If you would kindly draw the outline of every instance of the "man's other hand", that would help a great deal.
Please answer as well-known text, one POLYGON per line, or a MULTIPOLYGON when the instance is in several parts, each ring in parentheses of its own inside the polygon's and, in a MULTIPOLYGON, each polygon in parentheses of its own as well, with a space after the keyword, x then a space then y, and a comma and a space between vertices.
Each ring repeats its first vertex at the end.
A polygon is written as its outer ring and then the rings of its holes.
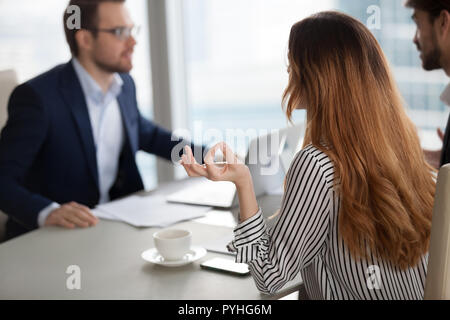
MULTIPOLYGON (((425 157, 428 163, 433 167, 437 169, 441 168, 440 167, 440 162, 442 151, 443 150, 430 151, 432 150, 423 150, 424 152, 425 157)), ((444 134, 441 129, 437 128, 437 133, 442 142, 443 142, 444 138, 444 134)))
POLYGON ((74 229, 76 227, 85 228, 89 227, 94 226, 98 223, 98 218, 93 215, 89 208, 83 205, 79 204, 75 202, 72 202, 64 204, 59 208, 54 210, 50 213, 45 222, 45 226, 59 226, 70 229, 74 229))

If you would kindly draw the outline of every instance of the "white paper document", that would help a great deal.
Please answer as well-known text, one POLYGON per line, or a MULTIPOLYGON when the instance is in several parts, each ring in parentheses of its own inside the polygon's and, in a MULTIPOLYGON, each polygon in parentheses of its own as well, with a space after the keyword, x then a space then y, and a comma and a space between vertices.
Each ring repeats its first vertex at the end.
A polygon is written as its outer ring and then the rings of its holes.
POLYGON ((211 208, 207 207, 167 203, 164 196, 132 196, 97 206, 93 211, 96 216, 104 219, 122 221, 137 227, 166 227, 175 223, 204 216, 211 208))
POLYGON ((236 219, 231 211, 216 210, 212 210, 207 212, 205 216, 195 219, 194 222, 210 225, 221 226, 233 228, 236 227, 237 223, 236 219))

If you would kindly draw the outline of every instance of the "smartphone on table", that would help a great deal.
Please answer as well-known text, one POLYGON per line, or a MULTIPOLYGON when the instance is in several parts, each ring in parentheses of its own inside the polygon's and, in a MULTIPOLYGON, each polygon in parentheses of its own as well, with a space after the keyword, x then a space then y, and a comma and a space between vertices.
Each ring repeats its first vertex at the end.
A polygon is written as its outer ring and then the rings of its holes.
POLYGON ((223 272, 235 275, 241 276, 245 276, 251 273, 250 272, 247 264, 241 263, 237 263, 229 259, 221 258, 217 257, 206 261, 200 264, 201 268, 211 270, 223 272))

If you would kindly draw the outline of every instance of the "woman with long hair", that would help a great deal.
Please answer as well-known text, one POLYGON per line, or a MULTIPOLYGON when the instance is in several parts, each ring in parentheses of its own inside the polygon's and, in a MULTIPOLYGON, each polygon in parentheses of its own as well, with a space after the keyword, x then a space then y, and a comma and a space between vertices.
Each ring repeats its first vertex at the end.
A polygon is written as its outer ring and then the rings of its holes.
POLYGON ((206 167, 196 163, 188 147, 181 162, 190 176, 204 176, 215 181, 222 180, 231 181, 236 184, 240 205, 240 223, 235 229, 235 238, 228 248, 237 254, 236 262, 248 263, 258 289, 267 293, 276 292, 300 272, 310 299, 423 299, 435 188, 434 171, 426 162, 415 127, 406 114, 387 61, 376 39, 363 24, 347 15, 336 12, 321 12, 298 22, 292 27, 289 42, 289 82, 283 97, 286 113, 289 120, 294 109, 306 109, 307 123, 303 149, 296 155, 286 176, 285 190, 280 211, 273 228, 267 228, 254 194, 251 176, 247 167, 240 162, 224 142, 212 148, 205 158, 206 167), (214 166, 213 157, 218 148, 222 150, 228 163, 223 167, 214 166))

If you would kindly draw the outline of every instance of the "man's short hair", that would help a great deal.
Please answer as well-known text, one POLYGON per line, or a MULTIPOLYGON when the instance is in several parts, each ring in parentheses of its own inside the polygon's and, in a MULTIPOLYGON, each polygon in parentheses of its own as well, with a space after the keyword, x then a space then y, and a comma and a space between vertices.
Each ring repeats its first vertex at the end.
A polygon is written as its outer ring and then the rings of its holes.
POLYGON ((440 15, 443 10, 449 11, 450 13, 450 1, 448 0, 406 0, 405 5, 405 6, 410 8, 417 9, 427 12, 430 16, 432 22, 440 15))
MULTIPOLYGON (((127 0, 70 0, 68 7, 73 5, 79 7, 81 15, 80 20, 80 24, 81 29, 91 30, 95 37, 97 33, 94 31, 98 26, 98 7, 101 3, 108 2, 112 2, 123 3, 127 0)), ((76 33, 80 29, 71 29, 67 27, 67 22, 71 14, 69 14, 67 8, 66 9, 63 16, 63 22, 66 39, 68 43, 73 56, 77 57, 79 53, 79 49, 75 37, 76 33)))

